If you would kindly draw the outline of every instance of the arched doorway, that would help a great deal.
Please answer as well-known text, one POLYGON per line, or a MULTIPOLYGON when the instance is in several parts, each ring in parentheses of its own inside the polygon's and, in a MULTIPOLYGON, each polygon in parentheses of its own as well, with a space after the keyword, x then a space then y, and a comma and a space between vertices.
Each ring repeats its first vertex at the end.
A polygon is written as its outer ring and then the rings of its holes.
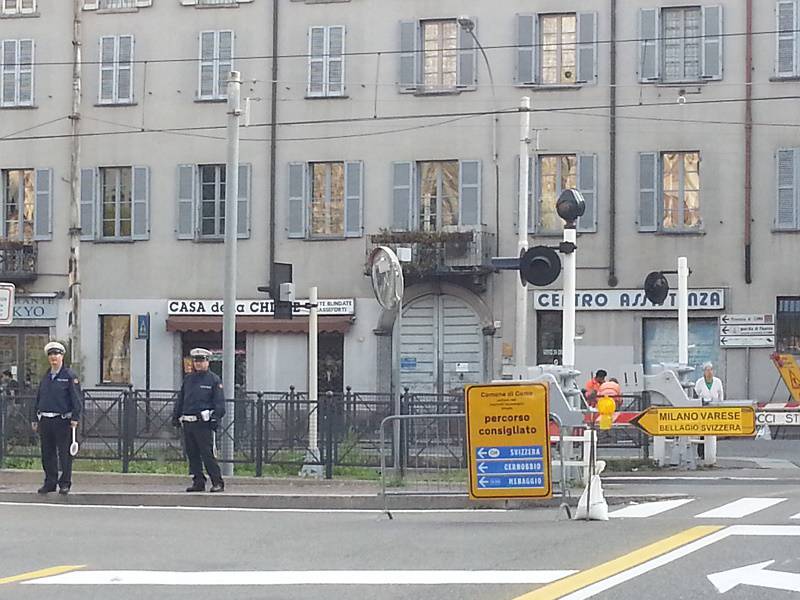
POLYGON ((401 370, 400 379, 402 387, 408 387, 410 391, 420 393, 447 393, 461 390, 464 385, 483 382, 485 367, 483 329, 480 317, 472 306, 460 297, 447 294, 427 294, 413 300, 403 307, 401 347, 400 358, 401 370))

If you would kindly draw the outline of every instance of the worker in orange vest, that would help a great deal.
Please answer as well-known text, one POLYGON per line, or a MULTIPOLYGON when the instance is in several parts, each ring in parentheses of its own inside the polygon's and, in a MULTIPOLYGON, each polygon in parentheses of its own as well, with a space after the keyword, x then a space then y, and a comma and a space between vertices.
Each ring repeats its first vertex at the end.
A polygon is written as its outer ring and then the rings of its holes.
POLYGON ((586 384, 584 388, 584 396, 588 405, 594 407, 597 401, 599 391, 601 386, 605 381, 607 374, 606 370, 598 369, 590 380, 586 384))

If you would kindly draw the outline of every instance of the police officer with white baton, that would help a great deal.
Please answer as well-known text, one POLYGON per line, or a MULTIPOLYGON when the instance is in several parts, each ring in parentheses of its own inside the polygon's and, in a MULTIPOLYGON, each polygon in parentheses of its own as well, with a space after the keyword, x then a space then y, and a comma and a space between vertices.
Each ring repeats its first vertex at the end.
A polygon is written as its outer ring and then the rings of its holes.
POLYGON ((55 491, 58 484, 59 494, 68 494, 71 488, 72 458, 70 451, 70 442, 78 425, 82 407, 82 395, 76 373, 63 364, 66 349, 61 343, 53 341, 45 345, 44 350, 51 368, 41 380, 31 414, 32 430, 40 434, 42 464, 45 475, 44 485, 37 490, 40 495, 55 491), (61 473, 59 477, 59 466, 61 473))
POLYGON ((225 413, 225 405, 222 381, 217 375, 209 370, 209 358, 212 353, 205 348, 195 348, 190 351, 194 372, 186 376, 175 402, 172 417, 172 424, 177 427, 182 427, 186 452, 189 462, 189 470, 194 482, 185 492, 204 492, 206 480, 203 471, 203 464, 212 482, 211 492, 224 492, 224 483, 218 463, 215 456, 215 434, 218 425, 225 413))

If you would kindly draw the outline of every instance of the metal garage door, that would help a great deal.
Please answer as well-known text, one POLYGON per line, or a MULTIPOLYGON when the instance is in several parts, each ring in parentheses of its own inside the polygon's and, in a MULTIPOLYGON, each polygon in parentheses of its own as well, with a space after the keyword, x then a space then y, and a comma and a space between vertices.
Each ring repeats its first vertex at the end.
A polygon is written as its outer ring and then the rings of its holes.
POLYGON ((446 295, 430 295, 417 299, 403 309, 401 349, 401 383, 412 391, 420 393, 446 393, 459 390, 466 384, 483 382, 484 367, 482 333, 479 317, 469 305, 457 297, 446 295))
MULTIPOLYGON (((645 373, 652 373, 655 365, 661 362, 677 363, 678 357, 678 340, 677 319, 645 319, 643 323, 644 353, 644 367, 645 373)), ((715 366, 715 374, 724 379, 724 374, 719 363, 720 350, 719 343, 719 333, 717 319, 689 319, 689 365, 696 370, 688 376, 694 381, 702 375, 702 364, 707 361, 711 361, 715 366)))

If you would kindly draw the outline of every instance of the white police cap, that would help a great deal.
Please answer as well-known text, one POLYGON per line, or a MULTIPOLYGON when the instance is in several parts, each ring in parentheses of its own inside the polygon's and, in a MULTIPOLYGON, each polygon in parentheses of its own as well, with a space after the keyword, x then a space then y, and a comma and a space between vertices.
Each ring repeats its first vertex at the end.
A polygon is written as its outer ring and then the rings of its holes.
POLYGON ((66 352, 64 345, 56 341, 52 341, 45 345, 44 350, 46 354, 54 353, 65 354, 66 352))
POLYGON ((190 351, 190 356, 193 358, 204 358, 208 359, 212 356, 212 352, 204 348, 195 348, 190 351))

